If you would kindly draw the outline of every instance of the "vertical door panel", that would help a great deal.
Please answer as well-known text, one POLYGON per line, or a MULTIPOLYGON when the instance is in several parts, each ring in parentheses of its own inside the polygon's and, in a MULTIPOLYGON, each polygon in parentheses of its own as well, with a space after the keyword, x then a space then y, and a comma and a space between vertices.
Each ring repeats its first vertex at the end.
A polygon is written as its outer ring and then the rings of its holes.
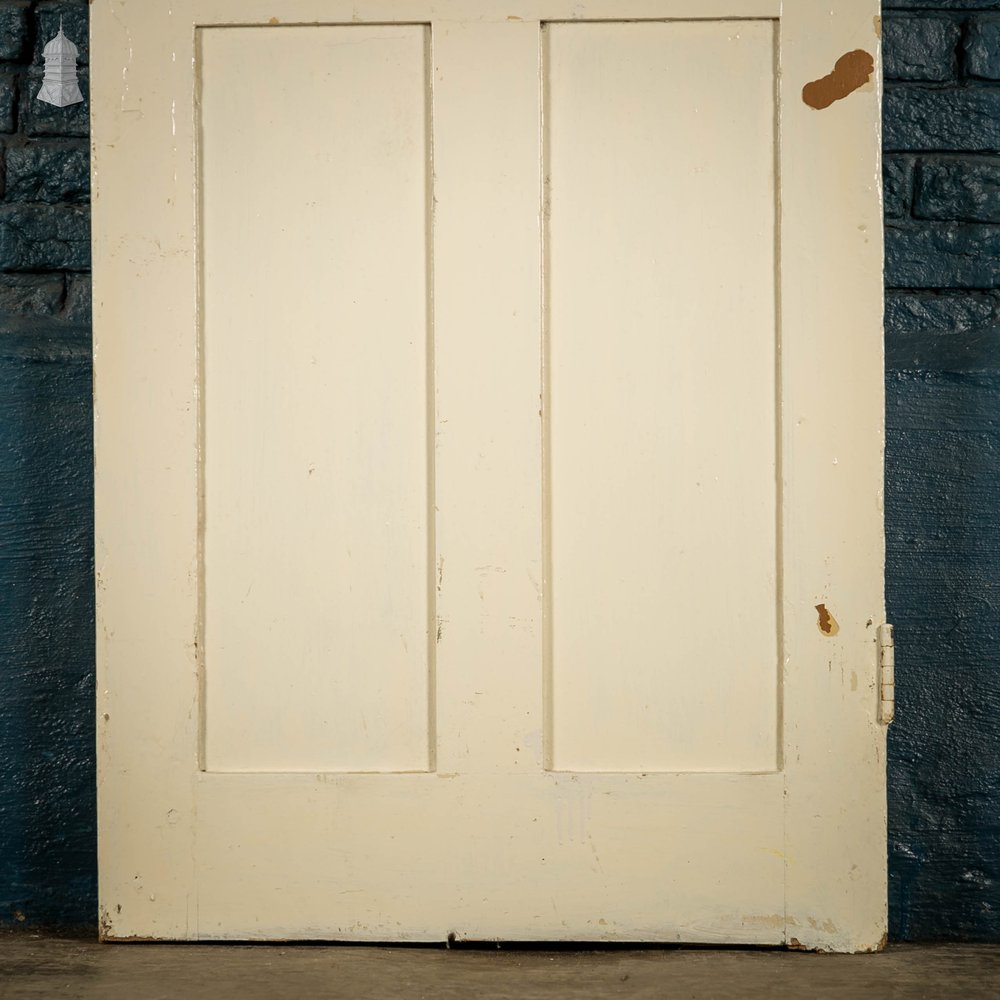
POLYGON ((548 331, 548 451, 553 767, 562 770, 770 770, 776 766, 778 702, 774 28, 769 20, 550 25, 547 30, 548 331))
POLYGON ((428 767, 428 678, 427 203, 428 121, 424 26, 353 26, 212 28, 201 30, 201 101, 204 643, 206 765, 220 770, 420 770, 428 767))

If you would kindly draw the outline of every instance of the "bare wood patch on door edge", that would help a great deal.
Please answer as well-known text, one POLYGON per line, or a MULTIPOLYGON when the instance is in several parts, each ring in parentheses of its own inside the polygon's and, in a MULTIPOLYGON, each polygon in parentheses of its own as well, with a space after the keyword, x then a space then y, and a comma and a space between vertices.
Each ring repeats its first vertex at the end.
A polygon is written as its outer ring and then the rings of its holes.
POLYGON ((802 91, 802 99, 809 107, 820 110, 824 109, 858 89, 869 81, 874 71, 874 57, 865 50, 858 49, 845 54, 838 59, 832 72, 805 85, 802 91))

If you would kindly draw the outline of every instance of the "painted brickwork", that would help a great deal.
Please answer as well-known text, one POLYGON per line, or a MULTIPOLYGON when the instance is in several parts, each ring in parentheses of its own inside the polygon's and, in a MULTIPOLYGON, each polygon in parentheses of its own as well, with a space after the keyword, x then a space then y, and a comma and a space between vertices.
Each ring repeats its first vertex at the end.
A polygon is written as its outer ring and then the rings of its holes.
MULTIPOLYGON (((893 937, 1000 939, 1000 479, 1000 35, 1000 0, 900 0, 884 9, 887 318, 886 322, 888 451, 886 502, 889 618, 897 624, 898 709, 890 740, 890 906, 893 937)), ((0 397, 0 924, 94 923, 96 912, 93 717, 92 485, 87 127, 88 103, 61 110, 35 102, 42 44, 57 31, 59 15, 86 62, 86 0, 0 1, 0 397)))
POLYGON ((890 733, 890 917, 892 937, 1000 940, 1000 154, 1000 0, 901 0, 885 7, 883 23, 886 256, 887 471, 886 475, 887 595, 890 620, 896 624, 897 716, 890 733))
MULTIPOLYGON (((88 101, 62 110, 33 100, 40 83, 41 47, 58 29, 59 17, 86 60, 87 6, 85 1, 0 2, 0 358, 0 923, 43 925, 93 923, 96 919, 92 489, 88 101)), ((86 65, 79 76, 87 94, 86 65)))

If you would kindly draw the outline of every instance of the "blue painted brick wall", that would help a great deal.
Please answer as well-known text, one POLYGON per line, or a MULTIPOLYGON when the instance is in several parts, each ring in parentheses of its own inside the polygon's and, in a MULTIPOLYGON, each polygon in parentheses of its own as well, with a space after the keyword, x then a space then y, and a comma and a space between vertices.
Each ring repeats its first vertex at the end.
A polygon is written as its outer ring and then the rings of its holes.
MULTIPOLYGON (((884 9, 886 193, 887 589, 890 618, 897 624, 899 711, 890 735, 890 913, 893 938, 1000 938, 1000 600, 1000 273, 1000 0, 899 0, 884 9)), ((92 486, 87 146, 87 104, 61 110, 34 102, 41 46, 56 30, 59 16, 82 51, 81 85, 87 90, 86 0, 0 0, 0 588, 0 924, 94 924, 96 916, 93 687, 92 486)))
POLYGON ((899 0, 884 5, 886 276, 887 455, 886 478, 887 590, 889 617, 897 626, 897 716, 889 738, 890 922, 893 939, 1000 940, 1000 155, 1000 0, 899 0))
MULTIPOLYGON (((0 748, 0 923, 39 925, 93 924, 96 920, 92 490, 88 103, 59 110, 34 100, 40 81, 40 47, 57 31, 59 19, 86 56, 87 0, 0 1, 0 748)), ((80 76, 86 94, 86 66, 80 76)))

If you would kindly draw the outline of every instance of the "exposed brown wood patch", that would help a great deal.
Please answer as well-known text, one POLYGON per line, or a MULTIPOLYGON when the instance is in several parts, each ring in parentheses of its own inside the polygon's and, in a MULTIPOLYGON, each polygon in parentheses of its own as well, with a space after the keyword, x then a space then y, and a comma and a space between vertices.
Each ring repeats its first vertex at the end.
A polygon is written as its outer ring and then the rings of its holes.
POLYGON ((816 109, 824 109, 853 92, 869 81, 874 71, 874 57, 865 50, 858 49, 845 54, 838 59, 832 72, 821 78, 804 85, 802 92, 802 100, 810 107, 816 109))
POLYGON ((818 614, 818 626, 821 632, 828 636, 836 635, 839 631, 839 625, 834 617, 824 604, 816 604, 815 608, 818 614))

